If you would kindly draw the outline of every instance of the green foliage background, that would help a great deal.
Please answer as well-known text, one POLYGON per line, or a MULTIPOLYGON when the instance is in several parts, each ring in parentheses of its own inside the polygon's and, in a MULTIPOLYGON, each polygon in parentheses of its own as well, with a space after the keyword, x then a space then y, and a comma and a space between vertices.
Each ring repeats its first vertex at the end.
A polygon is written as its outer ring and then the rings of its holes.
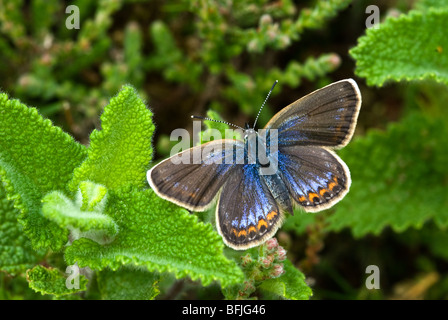
MULTIPOLYGON (((366 8, 371 2, 343 0, 293 2, 288 0, 205 1, 114 1, 0 0, 0 175, 0 299, 329 299, 444 299, 448 297, 448 148, 448 37, 448 0, 376 1, 382 19, 379 29, 365 29, 366 8), (280 80, 259 119, 260 127, 286 105, 317 88, 343 78, 354 78, 359 84, 364 100, 354 140, 338 153, 351 169, 353 183, 349 194, 333 208, 312 215, 299 211, 287 219, 273 241, 241 253, 225 247, 215 229, 212 212, 191 213, 155 196, 145 180, 146 169, 169 155, 172 144, 168 136, 174 128, 192 128, 190 115, 206 115, 240 125, 253 121, 273 81, 280 80), (366 289, 366 266, 378 265, 381 272, 381 289, 366 289), (81 267, 80 289, 66 289, 67 267, 76 263, 81 267), (65 28, 67 5, 77 5, 80 13, 80 30, 65 28)), ((204 129, 225 129, 224 125, 205 121, 204 129)))

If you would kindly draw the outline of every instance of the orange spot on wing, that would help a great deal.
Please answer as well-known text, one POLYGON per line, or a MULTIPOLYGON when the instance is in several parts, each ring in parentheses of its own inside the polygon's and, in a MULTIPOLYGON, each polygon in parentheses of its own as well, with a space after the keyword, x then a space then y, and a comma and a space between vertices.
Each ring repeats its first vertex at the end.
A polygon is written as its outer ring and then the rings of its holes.
POLYGON ((337 179, 335 176, 333 179, 334 182, 330 182, 328 185, 328 188, 331 190, 333 190, 334 187, 338 185, 337 179))
POLYGON ((309 201, 310 201, 312 202, 314 197, 320 198, 319 197, 317 193, 312 193, 311 191, 308 195, 309 201))
POLYGON ((248 235, 247 234, 245 230, 241 230, 240 232, 239 230, 238 237, 244 236, 248 235))
POLYGON ((302 196, 298 199, 300 203, 301 202, 305 202, 306 200, 307 199, 303 196, 302 196))
POLYGON ((264 226, 267 228, 268 227, 267 222, 263 219, 261 219, 258 223, 257 227, 258 229, 259 231, 263 225, 264 226))
POLYGON ((249 227, 248 231, 249 233, 254 232, 256 232, 256 228, 254 226, 250 226, 252 227, 249 227))
POLYGON ((319 192, 319 193, 322 197, 327 191, 327 189, 321 189, 319 192))
POLYGON ((274 211, 272 211, 267 215, 267 219, 270 220, 271 220, 276 217, 278 213, 274 211))

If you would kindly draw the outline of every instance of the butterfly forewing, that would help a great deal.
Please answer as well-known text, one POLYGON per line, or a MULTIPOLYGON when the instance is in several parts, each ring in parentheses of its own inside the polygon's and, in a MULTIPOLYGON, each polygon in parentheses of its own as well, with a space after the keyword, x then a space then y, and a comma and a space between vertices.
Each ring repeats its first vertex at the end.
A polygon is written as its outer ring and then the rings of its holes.
POLYGON ((265 128, 278 130, 278 138, 279 146, 296 145, 329 146, 327 147, 340 148, 346 145, 352 137, 356 123, 361 104, 361 96, 356 82, 351 79, 346 79, 334 83, 311 93, 289 105, 275 115, 268 123, 265 128))
POLYGON ((218 192, 226 181, 228 176, 236 167, 238 162, 235 157, 241 154, 240 150, 244 150, 244 145, 241 141, 233 140, 216 140, 184 151, 163 161, 147 172, 148 182, 156 193, 161 197, 191 210, 200 211, 206 210, 213 202, 218 192), (178 159, 182 158, 186 159, 185 163, 179 163, 178 159), (200 154, 200 161, 193 158, 200 154))

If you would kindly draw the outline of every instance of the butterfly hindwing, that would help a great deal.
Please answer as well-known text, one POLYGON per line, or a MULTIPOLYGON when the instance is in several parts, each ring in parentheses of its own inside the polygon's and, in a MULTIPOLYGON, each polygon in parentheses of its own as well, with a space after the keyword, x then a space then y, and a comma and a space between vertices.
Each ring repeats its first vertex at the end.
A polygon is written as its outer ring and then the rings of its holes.
POLYGON ((286 107, 275 115, 268 123, 265 128, 268 129, 277 129, 279 146, 293 145, 314 146, 325 146, 333 148, 340 148, 346 145, 352 137, 356 123, 361 104, 361 97, 358 86, 354 80, 350 79, 346 79, 331 84, 323 88, 317 90, 301 98, 286 107))
POLYGON ((217 194, 233 170, 238 166, 235 157, 242 153, 236 151, 244 148, 243 142, 235 140, 216 140, 192 148, 175 155, 163 161, 148 171, 147 176, 148 181, 154 191, 161 197, 191 210, 197 211, 201 211, 205 210, 212 205, 217 194), (200 155, 199 161, 193 158, 198 155, 200 155), (178 163, 183 158, 185 163, 178 163))
POLYGON ((279 171, 285 184, 296 203, 303 207, 305 211, 312 212, 323 210, 329 208, 342 199, 349 189, 351 184, 351 179, 349 170, 345 163, 332 151, 321 147, 301 146, 279 147, 279 171))
POLYGON ((223 237, 226 244, 233 248, 240 250, 246 249, 257 245, 274 235, 280 224, 283 216, 276 201, 267 186, 255 165, 240 166, 229 175, 220 195, 216 210, 216 218, 218 231, 223 237))

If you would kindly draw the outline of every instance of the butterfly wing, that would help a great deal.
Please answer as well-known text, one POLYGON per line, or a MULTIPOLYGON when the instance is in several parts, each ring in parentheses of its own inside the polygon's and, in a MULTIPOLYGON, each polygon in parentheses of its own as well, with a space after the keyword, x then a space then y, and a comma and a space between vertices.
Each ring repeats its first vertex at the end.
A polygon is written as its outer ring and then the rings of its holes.
POLYGON ((186 208, 190 210, 199 211, 203 211, 211 206, 219 190, 221 189, 227 178, 238 165, 239 161, 237 158, 242 156, 241 151, 245 149, 242 141, 226 139, 227 140, 216 140, 188 149, 165 160, 155 166, 147 172, 147 180, 154 191, 161 197, 186 208), (184 163, 179 163, 180 159, 184 159, 184 163))
POLYGON ((217 228, 219 232, 228 246, 238 250, 244 250, 258 245, 274 235, 281 223, 283 215, 269 189, 259 173, 257 165, 239 165, 228 177, 220 195, 216 211, 217 228))
POLYGON ((332 151, 322 147, 302 146, 279 147, 279 155, 278 162, 279 172, 291 196, 305 211, 312 212, 320 211, 331 207, 344 197, 351 185, 351 179, 349 170, 345 163, 332 151))
POLYGON ((310 146, 327 146, 333 148, 340 148, 346 145, 350 140, 353 134, 356 124, 361 104, 361 97, 358 86, 354 80, 350 79, 346 79, 331 84, 309 94, 289 105, 275 115, 268 123, 265 129, 278 129, 278 136, 279 146, 295 145, 310 146))

